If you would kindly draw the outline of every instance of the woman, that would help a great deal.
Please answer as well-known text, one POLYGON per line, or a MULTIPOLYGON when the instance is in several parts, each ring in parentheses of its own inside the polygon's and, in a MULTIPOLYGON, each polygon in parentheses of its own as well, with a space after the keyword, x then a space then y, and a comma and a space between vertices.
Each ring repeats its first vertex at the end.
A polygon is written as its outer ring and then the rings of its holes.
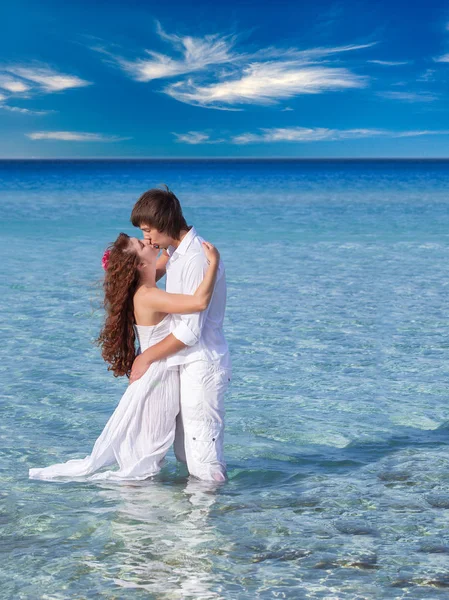
MULTIPOLYGON (((137 337, 142 351, 163 339, 170 333, 170 313, 182 314, 202 311, 208 307, 212 296, 220 258, 218 251, 210 244, 204 241, 203 246, 209 265, 203 281, 193 295, 170 294, 156 287, 156 263, 159 250, 143 241, 121 233, 109 249, 104 285, 105 295, 106 320, 98 340, 102 350, 102 355, 115 376, 129 375, 135 356, 135 342, 137 337)), ((165 359, 152 364, 144 376, 129 386, 95 444, 91 454, 83 459, 77 459, 43 468, 33 468, 29 470, 29 478, 50 480, 59 477, 81 477, 98 480, 140 480, 153 476, 160 470, 161 464, 174 439, 176 417, 179 411, 179 382, 177 370, 166 369, 165 359), (118 462, 118 470, 94 472, 118 462)))

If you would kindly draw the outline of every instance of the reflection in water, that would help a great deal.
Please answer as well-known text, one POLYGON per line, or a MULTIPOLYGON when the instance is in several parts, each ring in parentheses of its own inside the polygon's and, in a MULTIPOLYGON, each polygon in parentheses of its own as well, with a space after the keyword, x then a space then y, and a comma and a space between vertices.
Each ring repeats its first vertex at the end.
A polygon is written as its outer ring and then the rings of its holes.
POLYGON ((99 493, 106 505, 116 505, 116 514, 111 519, 110 541, 105 548, 103 556, 98 556, 98 560, 87 562, 88 566, 107 579, 124 588, 139 588, 165 599, 190 598, 212 599, 221 597, 213 588, 218 589, 211 558, 215 548, 220 546, 219 536, 210 517, 210 511, 216 500, 217 491, 221 484, 190 479, 185 483, 177 486, 155 480, 121 485, 102 484, 99 493))

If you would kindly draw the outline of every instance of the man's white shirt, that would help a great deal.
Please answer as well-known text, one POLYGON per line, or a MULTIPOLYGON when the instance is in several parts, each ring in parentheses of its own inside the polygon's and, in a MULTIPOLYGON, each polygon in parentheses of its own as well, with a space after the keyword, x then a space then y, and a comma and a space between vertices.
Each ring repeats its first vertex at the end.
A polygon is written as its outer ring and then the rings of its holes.
MULTIPOLYGON (((224 264, 220 261, 214 292, 209 307, 205 311, 183 315, 173 315, 171 333, 188 347, 167 358, 168 368, 200 360, 217 363, 223 368, 231 368, 228 346, 224 336, 223 329, 226 301, 226 280, 224 264)), ((207 260, 202 245, 203 240, 192 226, 177 248, 170 246, 167 250, 170 257, 166 267, 166 291, 172 293, 193 295, 203 279, 208 266, 207 260)))

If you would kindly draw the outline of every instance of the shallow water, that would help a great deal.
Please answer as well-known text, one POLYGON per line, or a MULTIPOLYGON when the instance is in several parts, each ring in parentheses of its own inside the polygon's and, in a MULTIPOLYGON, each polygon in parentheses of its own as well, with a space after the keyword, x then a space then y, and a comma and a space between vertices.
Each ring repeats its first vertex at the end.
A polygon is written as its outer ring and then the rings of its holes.
POLYGON ((448 598, 449 590, 449 424, 447 406, 449 391, 448 293, 449 271, 449 162, 346 162, 5 162, 0 162, 0 307, 3 351, 0 365, 2 516, 5 555, 0 565, 3 598, 189 598, 400 599, 448 598), (234 366, 233 383, 227 401, 226 452, 230 482, 218 487, 188 479, 171 454, 159 478, 137 485, 28 481, 28 468, 86 456, 120 398, 126 382, 112 378, 93 343, 101 325, 100 290, 102 251, 120 230, 133 233, 128 214, 141 191, 165 181, 182 201, 188 221, 218 246, 227 268, 229 296, 226 329, 234 366))

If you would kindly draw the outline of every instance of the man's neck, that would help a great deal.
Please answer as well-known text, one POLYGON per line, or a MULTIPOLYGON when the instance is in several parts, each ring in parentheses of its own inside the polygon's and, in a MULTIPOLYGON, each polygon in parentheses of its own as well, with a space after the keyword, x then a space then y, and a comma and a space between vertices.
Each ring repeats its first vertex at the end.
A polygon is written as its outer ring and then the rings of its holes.
POLYGON ((181 230, 179 239, 177 240, 172 240, 172 241, 171 245, 176 249, 177 249, 187 234, 189 233, 190 229, 188 230, 181 230))

